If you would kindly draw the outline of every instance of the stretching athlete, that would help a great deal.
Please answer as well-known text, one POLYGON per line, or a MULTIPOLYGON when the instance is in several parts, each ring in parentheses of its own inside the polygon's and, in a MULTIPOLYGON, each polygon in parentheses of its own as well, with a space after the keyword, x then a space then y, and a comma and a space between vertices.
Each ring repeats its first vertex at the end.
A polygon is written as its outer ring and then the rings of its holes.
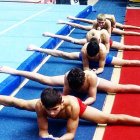
POLYGON ((110 35, 112 34, 110 33, 113 33, 121 35, 133 35, 140 36, 140 32, 128 31, 126 31, 119 29, 120 28, 126 29, 127 28, 140 29, 140 27, 129 25, 124 25, 117 23, 118 24, 113 23, 115 22, 112 17, 113 17, 111 14, 111 16, 104 14, 98 14, 97 17, 97 19, 95 20, 84 19, 82 18, 68 17, 69 19, 83 21, 81 22, 86 22, 91 24, 93 25, 83 25, 71 22, 64 21, 60 20, 59 19, 58 24, 64 24, 72 26, 76 28, 77 28, 89 31, 89 30, 94 29, 98 30, 105 29, 107 30, 110 35), (117 26, 118 28, 116 28, 117 26))
POLYGON ((93 103, 96 99, 96 97, 97 89, 108 93, 126 93, 131 92, 140 93, 140 86, 131 84, 125 84, 127 85, 113 83, 113 82, 106 80, 102 78, 97 77, 97 76, 94 71, 87 70, 83 71, 81 69, 77 68, 75 68, 71 70, 64 75, 54 76, 48 76, 42 75, 38 73, 25 71, 19 70, 14 69, 9 67, 4 66, 0 67, 0 71, 1 73, 5 73, 15 75, 23 76, 31 80, 37 81, 37 82, 51 86, 64 86, 63 90, 63 94, 65 95, 70 94, 73 90, 76 97, 76 93, 86 93, 88 94, 88 98, 83 102, 88 105, 93 103))
POLYGON ((78 125, 79 121, 79 117, 85 120, 102 124, 109 124, 113 125, 117 124, 130 125, 140 125, 140 118, 127 115, 123 114, 107 114, 93 107, 84 105, 81 100, 73 96, 61 96, 61 94, 55 89, 45 89, 41 94, 41 99, 28 100, 20 99, 13 97, 8 96, 0 95, 0 104, 6 106, 11 107, 9 106, 24 110, 32 111, 37 113, 37 117, 39 130, 39 135, 41 140, 46 140, 47 138, 51 138, 57 140, 65 140, 69 139, 70 140, 74 139, 78 125), (48 117, 58 119, 56 118, 66 119, 67 121, 67 126, 66 133, 59 138, 55 138, 55 137, 49 135, 48 128, 48 117))
POLYGON ((103 43, 106 47, 108 51, 110 47, 115 49, 122 50, 140 50, 140 46, 136 45, 126 45, 116 41, 113 41, 111 40, 109 35, 107 31, 103 29, 99 31, 94 29, 91 30, 87 33, 86 38, 80 39, 73 38, 69 36, 59 35, 47 32, 45 32, 44 31, 43 36, 48 37, 58 38, 63 40, 69 42, 81 45, 83 45, 89 41, 92 36, 94 36, 98 38, 100 43, 103 43))
POLYGON ((118 57, 112 56, 110 53, 109 55, 104 44, 98 42, 97 38, 94 38, 94 37, 90 40, 91 41, 87 43, 82 47, 81 52, 66 52, 58 50, 46 49, 41 48, 37 47, 34 45, 29 45, 27 48, 28 51, 36 51, 48 54, 56 57, 60 57, 64 59, 74 60, 78 60, 82 61, 83 65, 83 69, 85 70, 90 69, 89 67, 89 63, 93 63, 98 62, 98 68, 95 70, 94 68, 95 73, 98 74, 103 72, 104 70, 105 65, 109 65, 126 66, 140 66, 140 60, 128 60, 122 59, 118 57))
POLYGON ((108 114, 101 111, 93 107, 85 105, 80 99, 73 96, 68 95, 66 96, 61 96, 61 95, 57 89, 55 89, 49 88, 42 91, 41 95, 41 99, 27 100, 17 98, 8 96, 0 95, 0 104, 5 106, 18 108, 19 109, 26 110, 34 112, 36 112, 37 116, 39 131, 40 140, 46 140, 50 138, 52 140, 72 140, 74 139, 79 122, 79 118, 92 122, 99 123, 99 124, 124 125, 135 125, 139 126, 140 124, 140 118, 138 117, 134 117, 129 115, 121 114, 108 114), (66 119, 67 121, 66 129, 66 133, 59 138, 54 137, 51 135, 49 135, 48 128, 48 118, 57 119, 66 119))

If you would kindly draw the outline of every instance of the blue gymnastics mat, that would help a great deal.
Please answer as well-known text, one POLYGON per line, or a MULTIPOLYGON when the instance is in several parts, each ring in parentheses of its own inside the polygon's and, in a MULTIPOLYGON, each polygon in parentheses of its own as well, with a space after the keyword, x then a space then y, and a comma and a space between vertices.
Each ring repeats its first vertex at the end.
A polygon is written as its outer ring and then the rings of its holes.
MULTIPOLYGON (((36 115, 37 114, 28 112, 6 107, 6 108, 2 109, 0 113, 0 127, 1 129, 0 134, 1 140, 14 140, 17 138, 20 140, 29 140, 33 139, 36 140, 38 139, 38 129, 36 117, 36 115)), ((68 71, 72 68, 74 67, 78 67, 82 68, 82 63, 79 61, 64 60, 60 58, 51 57, 41 68, 38 72, 45 75, 51 75, 49 76, 57 75, 61 75, 68 71)), ((118 0, 117 3, 114 1, 105 1, 103 0, 98 2, 95 6, 96 13, 91 11, 88 15, 87 13, 86 18, 93 19, 95 18, 97 14, 102 12, 115 14, 115 17, 118 9, 121 11, 118 16, 117 14, 117 21, 121 22, 123 23, 126 7, 126 2, 122 2, 118 0)), ((18 93, 15 97, 26 99, 30 99, 39 98, 41 92, 46 86, 30 80, 18 93)), ((75 140, 92 140, 96 127, 96 124, 84 121, 85 120, 80 120, 79 126, 77 131, 76 133, 75 140)), ((49 126, 50 126, 49 132, 55 136, 60 136, 65 132, 65 128, 66 122, 63 120, 51 120, 50 118, 49 122, 49 126)), ((72 52, 73 51, 77 51, 81 49, 81 46, 66 42, 64 42, 60 47, 59 49, 72 52)), ((106 95, 106 94, 102 92, 98 92, 96 102, 91 106, 93 106, 101 110, 103 106, 106 95)), ((82 38, 86 36, 86 32, 79 29, 75 29, 71 34, 70 36, 78 38, 82 38)), ((113 68, 114 67, 106 67, 104 72, 98 76, 108 79, 109 80, 110 80, 113 68)), ((49 46, 46 44, 52 43, 52 39, 50 39, 47 43, 41 44, 43 43, 39 44, 38 41, 31 42, 33 43, 41 46, 44 48, 49 46)), ((114 34, 111 38, 117 41, 120 41, 120 36, 116 36, 114 34)), ((116 55, 118 51, 112 50, 111 49, 111 54, 116 55)), ((67 32, 67 26, 64 26, 65 31, 67 32)), ((53 41, 54 45, 58 40, 53 41)), ((57 33, 61 33, 65 33, 61 30, 62 31, 57 33)), ((39 53, 37 53, 33 53, 33 55, 35 55, 39 53)), ((19 69, 21 68, 22 69, 24 67, 19 67, 19 69)), ((60 90, 62 90, 62 87, 60 87, 60 90)), ((32 59, 33 56, 31 56, 31 61, 32 59)), ((17 76, 12 76, 15 77, 17 76)))
MULTIPOLYGON (((9 3, 11 4, 4 3, 0 3, 0 18, 1 22, 0 31, 0 40, 1 38, 0 45, 0 65, 4 65, 9 66, 13 68, 32 71, 43 59, 45 57, 42 55, 36 54, 32 52, 27 52, 26 49, 29 44, 35 44, 39 46, 46 45, 47 43, 47 45, 52 48, 57 44, 49 43, 52 42, 52 41, 42 36, 42 33, 46 31, 54 33, 58 32, 58 31, 62 33, 67 31, 67 32, 71 30, 72 29, 63 29, 63 25, 58 25, 57 23, 59 19, 64 19, 70 12, 72 16, 82 15, 86 16, 90 11, 92 7, 82 6, 60 5, 53 5, 35 4, 31 4, 9 3)), ((2 74, 1 72, 0 77, 0 93, 4 93, 8 94, 12 92, 18 85, 17 86, 18 82, 20 84, 22 80, 8 75, 9 74, 2 74)), ((54 43, 58 43, 60 41, 58 41, 54 43)))

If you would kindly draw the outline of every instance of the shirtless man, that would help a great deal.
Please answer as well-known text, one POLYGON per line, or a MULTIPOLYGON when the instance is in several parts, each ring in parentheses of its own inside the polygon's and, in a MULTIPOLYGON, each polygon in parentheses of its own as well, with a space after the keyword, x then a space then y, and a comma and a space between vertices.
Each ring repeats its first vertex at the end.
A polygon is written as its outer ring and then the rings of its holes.
POLYGON ((98 62, 98 67, 95 71, 95 69, 93 69, 96 74, 102 73, 104 70, 105 65, 109 65, 126 66, 140 66, 140 60, 127 60, 123 59, 113 56, 110 54, 108 54, 108 50, 107 52, 105 45, 101 43, 99 43, 97 39, 93 37, 90 41, 90 42, 87 43, 82 47, 81 52, 66 52, 58 50, 46 49, 41 48, 37 47, 34 45, 29 45, 27 48, 28 51, 35 51, 45 53, 49 55, 51 55, 55 57, 60 57, 64 59, 73 60, 77 60, 82 61, 83 65, 83 69, 86 70, 90 69, 89 64, 89 63, 93 63, 98 62))
POLYGON ((113 33, 121 35, 133 35, 140 36, 140 32, 130 31, 125 31, 121 29, 119 29, 119 28, 128 29, 128 28, 135 29, 140 29, 140 27, 136 26, 128 25, 123 25, 119 23, 113 23, 115 22, 112 17, 113 17, 112 15, 100 14, 98 14, 96 20, 91 20, 82 18, 78 18, 70 16, 67 18, 74 20, 76 20, 89 23, 93 25, 83 25, 71 22, 64 21, 60 20, 59 19, 58 24, 64 24, 69 25, 73 27, 89 31, 89 30, 94 29, 98 30, 105 29, 107 30, 109 34, 113 33), (117 28, 115 27, 119 27, 117 28))
POLYGON ((84 93, 88 94, 88 98, 83 102, 88 105, 94 103, 94 102, 96 99, 96 97, 97 89, 101 91, 107 92, 108 94, 117 93, 132 93, 130 92, 136 93, 140 93, 140 86, 131 84, 125 84, 127 85, 121 84, 117 84, 110 81, 106 80, 102 78, 97 77, 97 76, 94 71, 87 70, 83 71, 82 70, 78 68, 74 68, 68 72, 64 75, 54 76, 46 76, 38 73, 26 71, 18 70, 9 67, 3 66, 1 67, 0 68, 0 73, 5 73, 15 75, 22 76, 31 80, 33 80, 42 84, 48 85, 51 86, 64 86, 63 90, 63 94, 65 95, 69 94, 74 91, 75 97, 76 95, 76 93, 84 93))
POLYGON ((86 38, 80 39, 73 38, 69 36, 59 35, 47 32, 44 32, 43 35, 45 37, 50 37, 62 39, 62 40, 76 44, 83 45, 86 43, 94 36, 98 38, 100 43, 103 43, 106 47, 109 52, 110 47, 111 48, 112 48, 120 50, 140 50, 140 46, 136 45, 126 45, 116 41, 111 40, 109 35, 107 31, 104 29, 100 30, 100 31, 93 29, 91 29, 88 33, 87 31, 86 38))
POLYGON ((130 125, 139 126, 140 124, 140 118, 138 117, 134 117, 129 115, 121 114, 108 114, 101 111, 93 107, 85 105, 80 99, 73 96, 68 95, 66 96, 62 96, 57 89, 47 88, 41 93, 41 99, 26 100, 8 96, 0 95, 0 104, 5 106, 18 108, 19 109, 26 110, 34 112, 36 112, 37 116, 39 131, 40 140, 46 140, 50 138, 53 140, 73 140, 75 136, 76 132, 76 130, 78 127, 79 122, 79 118, 92 122, 98 123, 100 124, 123 125, 130 125), (48 118, 57 119, 66 119, 67 121, 66 129, 66 133, 59 138, 54 137, 51 135, 49 135, 48 128, 48 118))

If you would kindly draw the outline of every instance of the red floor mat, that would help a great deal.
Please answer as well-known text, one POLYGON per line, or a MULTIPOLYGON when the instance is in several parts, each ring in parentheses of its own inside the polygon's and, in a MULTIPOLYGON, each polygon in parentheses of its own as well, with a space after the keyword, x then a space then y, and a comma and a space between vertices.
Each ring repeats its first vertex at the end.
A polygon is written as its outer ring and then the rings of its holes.
MULTIPOLYGON (((129 94, 125 93, 127 94, 117 94, 116 96, 112 110, 112 113, 120 113, 138 116, 140 117, 140 94, 129 94)), ((140 125, 139 127, 129 126, 107 126, 107 127, 104 134, 103 140, 140 140, 140 125)), ((122 68, 121 72, 120 83, 126 84, 129 83, 136 84, 140 85, 140 67, 124 67, 126 68, 122 68)), ((140 26, 140 10, 132 10, 128 9, 126 15, 126 24, 128 24, 140 26)), ((125 36, 124 40, 125 44, 138 45, 140 45, 140 36, 125 36)), ((140 51, 124 51, 124 58, 127 59, 140 59, 140 51)), ((140 33, 140 30, 136 30, 139 31, 140 33)))

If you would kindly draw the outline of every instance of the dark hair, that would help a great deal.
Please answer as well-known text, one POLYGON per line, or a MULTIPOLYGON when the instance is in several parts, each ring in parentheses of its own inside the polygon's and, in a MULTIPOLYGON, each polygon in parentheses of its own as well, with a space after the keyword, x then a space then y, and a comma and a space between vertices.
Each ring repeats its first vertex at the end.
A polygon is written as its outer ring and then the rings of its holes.
POLYGON ((50 108, 54 107, 62 102, 62 97, 58 90, 53 88, 46 88, 46 89, 42 91, 41 96, 41 100, 42 104, 46 107, 44 108, 50 108))
POLYGON ((68 83, 71 89, 74 90, 78 90, 83 84, 85 80, 85 73, 83 72, 84 71, 79 68, 74 68, 68 73, 67 77, 68 83))
POLYGON ((99 43, 97 39, 98 38, 91 38, 90 42, 87 44, 87 49, 86 47, 87 53, 90 57, 96 56, 99 52, 99 43))

